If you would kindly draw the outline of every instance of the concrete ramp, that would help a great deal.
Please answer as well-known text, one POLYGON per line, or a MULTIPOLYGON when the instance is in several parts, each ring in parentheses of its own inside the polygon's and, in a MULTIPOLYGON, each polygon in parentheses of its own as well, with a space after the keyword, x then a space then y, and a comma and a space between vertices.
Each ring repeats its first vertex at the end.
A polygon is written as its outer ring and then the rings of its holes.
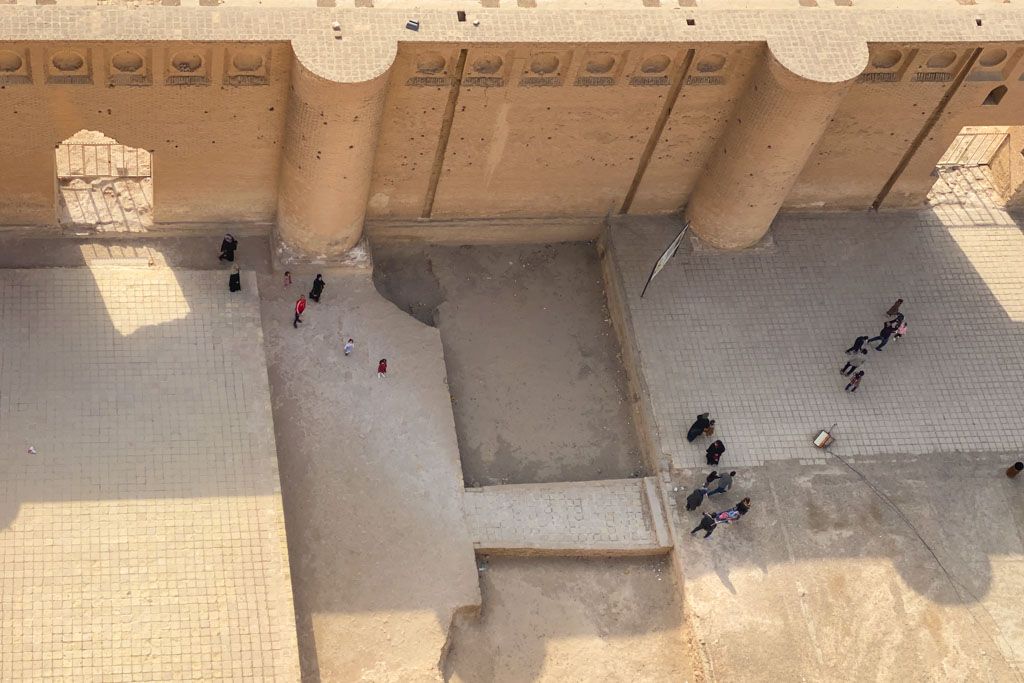
POLYGON ((656 480, 652 478, 563 483, 490 486, 465 490, 465 505, 468 524, 476 551, 515 553, 540 553, 573 555, 596 554, 660 554, 668 551, 671 545, 663 511, 656 493, 656 480))

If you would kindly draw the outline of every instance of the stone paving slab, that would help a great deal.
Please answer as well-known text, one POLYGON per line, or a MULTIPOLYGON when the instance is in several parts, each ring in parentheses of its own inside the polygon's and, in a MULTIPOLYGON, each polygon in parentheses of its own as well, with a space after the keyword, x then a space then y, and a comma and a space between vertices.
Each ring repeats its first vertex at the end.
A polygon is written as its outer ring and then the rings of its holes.
POLYGON ((0 270, 0 669, 0 681, 299 680, 299 670, 289 570, 255 276, 244 274, 242 292, 228 295, 226 272, 95 266, 90 269, 0 270))
POLYGON ((642 300, 638 297, 653 264, 681 226, 668 219, 633 219, 612 225, 606 247, 621 281, 654 417, 659 452, 676 468, 704 466, 705 441, 686 443, 685 431, 698 413, 710 410, 727 449, 721 466, 754 465, 781 459, 821 460, 826 456, 810 443, 816 432, 837 422, 836 441, 860 456, 1024 450, 1019 408, 1024 404, 1024 238, 1018 218, 1001 210, 957 204, 915 212, 785 215, 775 221, 770 248, 741 253, 694 251, 686 244, 655 280, 642 300), (855 395, 844 393, 843 352, 859 334, 877 335, 889 306, 899 296, 910 327, 906 338, 870 355, 863 384, 855 395))
POLYGON ((627 553, 664 552, 669 546, 661 504, 651 495, 653 479, 633 479, 547 484, 526 484, 493 486, 465 489, 466 513, 475 548, 479 551, 540 552, 583 554, 592 552, 627 553))

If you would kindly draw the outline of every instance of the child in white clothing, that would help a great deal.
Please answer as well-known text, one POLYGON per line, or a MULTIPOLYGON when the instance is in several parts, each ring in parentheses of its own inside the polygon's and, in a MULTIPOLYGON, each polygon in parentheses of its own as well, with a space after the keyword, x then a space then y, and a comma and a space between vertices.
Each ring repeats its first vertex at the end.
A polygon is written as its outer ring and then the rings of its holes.
POLYGON ((344 347, 344 353, 347 357, 354 348, 354 341, 350 337, 344 347))

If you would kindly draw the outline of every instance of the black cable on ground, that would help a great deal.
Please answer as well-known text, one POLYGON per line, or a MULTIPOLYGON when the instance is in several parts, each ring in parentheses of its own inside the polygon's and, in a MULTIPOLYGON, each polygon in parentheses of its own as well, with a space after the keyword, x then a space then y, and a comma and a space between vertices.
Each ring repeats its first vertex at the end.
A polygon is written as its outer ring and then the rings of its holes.
MULTIPOLYGON (((958 598, 967 609, 972 618, 1006 660, 1005 652, 992 634, 971 610, 969 605, 960 591, 965 592, 989 617, 998 627, 998 623, 979 598, 970 589, 955 578, 941 561, 932 547, 925 539, 911 521, 903 512, 896 503, 874 485, 866 476, 835 451, 834 446, 829 446, 824 449, 830 455, 838 460, 861 479, 869 489, 897 514, 918 539, 932 557, 954 590, 958 598)), ((1022 681, 1021 675, 1014 665, 1007 662, 1016 679, 1022 681)), ((1006 639, 1000 631, 999 636, 1006 639)))

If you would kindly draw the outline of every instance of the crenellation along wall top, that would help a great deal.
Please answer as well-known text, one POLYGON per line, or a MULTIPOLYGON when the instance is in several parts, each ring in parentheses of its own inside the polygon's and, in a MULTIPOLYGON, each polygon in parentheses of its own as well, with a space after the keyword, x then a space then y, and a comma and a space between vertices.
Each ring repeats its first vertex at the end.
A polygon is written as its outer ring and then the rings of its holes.
POLYGON ((486 9, 466 10, 466 21, 459 21, 455 9, 224 7, 85 7, 0 5, 0 42, 39 41, 231 41, 290 41, 298 58, 314 74, 334 82, 363 82, 385 74, 396 56, 398 42, 449 42, 470 45, 492 43, 674 43, 687 44, 766 42, 780 63, 795 74, 812 81, 835 82, 854 78, 866 68, 868 43, 911 43, 970 44, 1024 42, 1024 9, 1012 6, 968 6, 930 10, 809 11, 805 10, 714 10, 693 8, 620 10, 486 9), (410 19, 419 20, 418 32, 405 28, 410 19))

